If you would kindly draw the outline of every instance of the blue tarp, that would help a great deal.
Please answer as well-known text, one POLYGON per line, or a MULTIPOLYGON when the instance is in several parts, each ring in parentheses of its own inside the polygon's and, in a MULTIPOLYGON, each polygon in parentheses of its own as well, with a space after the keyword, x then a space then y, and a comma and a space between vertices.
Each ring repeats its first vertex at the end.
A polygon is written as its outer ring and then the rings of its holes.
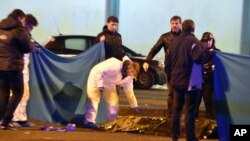
MULTIPOLYGON (((85 112, 86 104, 86 84, 89 72, 93 66, 104 59, 104 43, 100 43, 95 45, 86 51, 76 56, 72 57, 61 57, 51 52, 42 46, 39 54, 32 53, 30 60, 31 60, 30 65, 30 99, 28 105, 28 114, 29 118, 36 119, 42 121, 54 123, 65 123, 65 124, 70 122, 80 124, 83 122, 83 116, 85 112)), ((104 106, 101 106, 102 110, 99 110, 97 121, 102 123, 106 119, 104 106)))
POLYGON ((238 55, 220 52, 216 52, 214 57, 215 65, 214 83, 215 95, 216 117, 217 121, 219 137, 220 141, 229 141, 230 132, 229 132, 231 124, 236 125, 250 125, 250 67, 250 56, 238 55))

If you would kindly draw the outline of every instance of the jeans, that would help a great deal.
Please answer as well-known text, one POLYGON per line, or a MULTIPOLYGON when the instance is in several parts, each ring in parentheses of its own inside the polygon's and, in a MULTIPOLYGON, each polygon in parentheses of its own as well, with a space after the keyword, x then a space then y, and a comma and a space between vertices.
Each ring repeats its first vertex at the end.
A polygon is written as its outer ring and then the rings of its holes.
POLYGON ((24 87, 23 79, 23 75, 21 71, 0 71, 0 120, 3 120, 2 125, 8 125, 11 121, 13 117, 13 114, 19 103, 23 95, 24 87), (10 90, 11 90, 13 94, 11 98, 10 96, 10 90))
POLYGON ((186 108, 185 106, 186 111, 184 112, 185 116, 185 126, 187 141, 196 141, 197 139, 195 135, 195 122, 196 112, 199 102, 199 98, 201 93, 200 90, 193 90, 191 91, 174 89, 173 92, 174 92, 173 107, 173 112, 171 118, 171 135, 173 140, 178 140, 178 139, 180 136, 180 129, 181 125, 180 122, 182 110, 185 104, 186 108))

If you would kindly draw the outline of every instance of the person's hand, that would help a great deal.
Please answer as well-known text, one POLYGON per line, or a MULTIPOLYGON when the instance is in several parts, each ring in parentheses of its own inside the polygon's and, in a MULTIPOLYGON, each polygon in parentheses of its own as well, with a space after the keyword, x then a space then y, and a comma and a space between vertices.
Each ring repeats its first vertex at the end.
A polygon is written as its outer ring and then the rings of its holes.
POLYGON ((215 50, 212 48, 208 50, 211 52, 213 52, 215 50))
POLYGON ((105 41, 105 35, 103 35, 100 37, 100 41, 105 41))
POLYGON ((100 94, 101 93, 103 93, 104 89, 104 87, 99 87, 100 94))
POLYGON ((34 46, 32 49, 32 51, 38 54, 39 53, 41 49, 38 47, 34 46))
POLYGON ((140 110, 139 107, 135 107, 133 108, 135 113, 138 115, 140 114, 140 110))
POLYGON ((150 65, 146 62, 143 63, 143 68, 146 73, 147 71, 149 66, 150 65))

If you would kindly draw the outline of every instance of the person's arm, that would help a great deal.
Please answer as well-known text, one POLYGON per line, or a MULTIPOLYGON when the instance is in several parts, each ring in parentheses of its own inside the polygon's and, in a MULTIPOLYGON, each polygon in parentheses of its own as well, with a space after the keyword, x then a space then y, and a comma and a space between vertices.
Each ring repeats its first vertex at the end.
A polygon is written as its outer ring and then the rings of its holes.
POLYGON ((171 74, 170 76, 171 72, 171 55, 173 54, 170 53, 170 49, 169 52, 165 59, 165 70, 167 79, 167 83, 171 84, 170 83, 170 81, 171 77, 170 79, 171 74))
POLYGON ((129 103, 132 109, 133 108, 138 107, 137 101, 135 96, 134 93, 133 89, 124 89, 124 92, 129 103))
POLYGON ((104 79, 104 75, 115 74, 117 73, 115 69, 107 67, 102 67, 98 68, 98 69, 96 73, 97 86, 100 88, 100 87, 104 87, 104 82, 105 84, 103 77, 104 79))
POLYGON ((135 95, 134 96, 133 85, 133 78, 131 77, 128 79, 127 77, 126 83, 125 81, 122 85, 124 92, 125 95, 127 99, 129 104, 130 104, 131 108, 139 107, 138 106, 137 101, 135 95))
POLYGON ((163 35, 161 35, 161 36, 156 43, 151 49, 146 58, 146 61, 149 63, 153 58, 161 49, 163 47, 164 43, 165 36, 163 35))
POLYGON ((23 53, 27 53, 31 52, 32 48, 36 45, 31 41, 31 36, 29 32, 24 28, 20 28, 16 30, 19 30, 17 31, 15 36, 18 38, 18 42, 19 50, 23 53))
POLYGON ((146 60, 143 64, 143 68, 145 72, 146 71, 148 70, 150 61, 151 61, 156 54, 160 51, 164 44, 164 37, 165 39, 164 35, 161 35, 161 36, 156 43, 151 49, 146 58, 146 60))
MULTIPOLYGON (((90 71, 96 71, 94 72, 96 77, 95 77, 97 81, 97 86, 100 87, 104 87, 104 83, 105 83, 103 78, 104 78, 105 75, 109 76, 118 75, 116 74, 120 73, 120 65, 122 62, 114 58, 109 58, 111 59, 108 59, 100 63, 96 66, 93 68, 95 69, 90 71)), ((114 77, 110 77, 111 80, 114 77)))
POLYGON ((95 39, 95 44, 99 43, 100 42, 105 40, 105 35, 103 33, 99 33, 95 39))

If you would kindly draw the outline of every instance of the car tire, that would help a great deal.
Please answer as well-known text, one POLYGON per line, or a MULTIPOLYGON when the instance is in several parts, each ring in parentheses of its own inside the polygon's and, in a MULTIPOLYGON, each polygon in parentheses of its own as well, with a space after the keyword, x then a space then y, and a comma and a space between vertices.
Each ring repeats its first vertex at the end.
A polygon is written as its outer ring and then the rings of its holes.
POLYGON ((134 83, 134 87, 138 89, 150 89, 155 83, 155 78, 152 71, 148 70, 146 73, 144 70, 141 70, 138 75, 137 78, 136 82, 135 80, 134 83))

